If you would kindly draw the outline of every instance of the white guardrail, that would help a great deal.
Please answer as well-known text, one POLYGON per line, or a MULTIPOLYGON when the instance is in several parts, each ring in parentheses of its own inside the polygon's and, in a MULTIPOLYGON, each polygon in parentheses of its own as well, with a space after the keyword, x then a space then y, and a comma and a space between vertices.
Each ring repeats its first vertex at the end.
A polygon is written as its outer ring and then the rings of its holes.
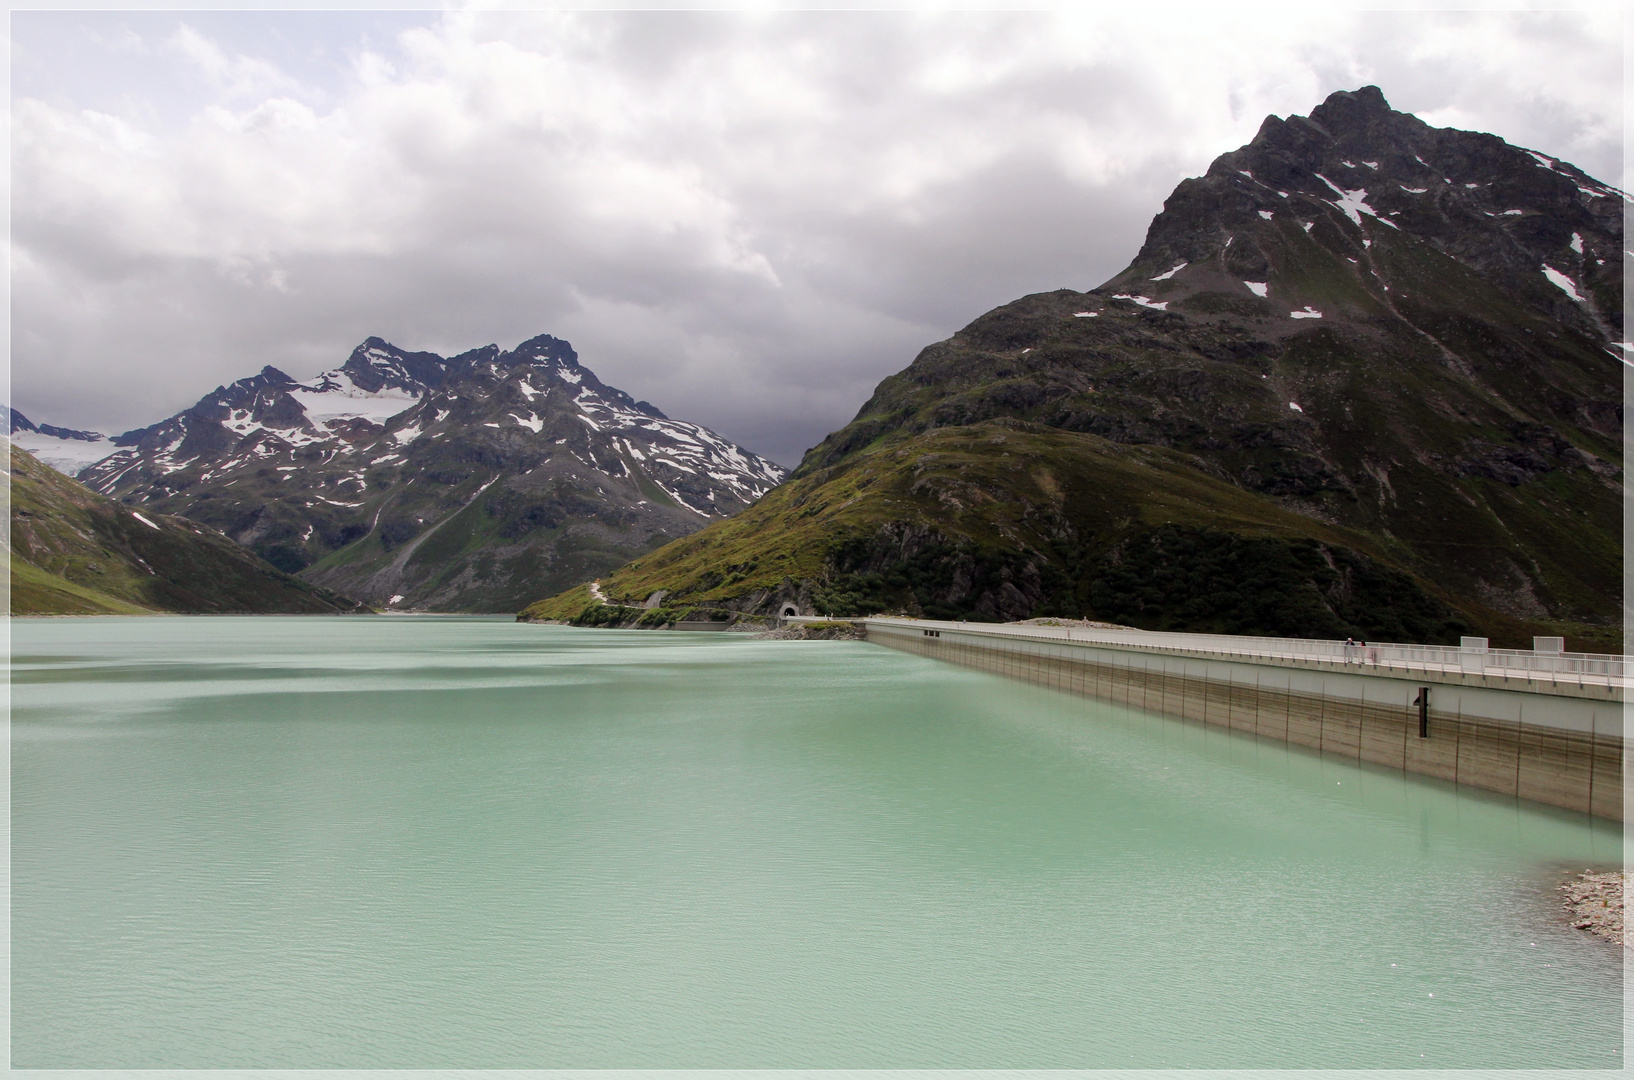
POLYGON ((927 629, 950 630, 1098 644, 1142 650, 1228 658, 1344 663, 1405 672, 1468 673, 1583 686, 1627 686, 1630 660, 1622 655, 1559 652, 1560 639, 1539 639, 1542 647, 1531 651, 1489 648, 1485 638, 1464 638, 1459 646, 1389 643, 1348 644, 1342 641, 1018 625, 1014 624, 966 623, 871 616, 866 620, 927 629))

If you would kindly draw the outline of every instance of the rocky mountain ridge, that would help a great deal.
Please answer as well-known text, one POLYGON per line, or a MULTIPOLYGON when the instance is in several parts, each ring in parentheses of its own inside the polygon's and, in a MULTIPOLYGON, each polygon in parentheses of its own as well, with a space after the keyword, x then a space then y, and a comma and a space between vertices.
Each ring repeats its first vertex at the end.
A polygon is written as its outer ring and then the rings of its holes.
POLYGON ((402 350, 376 337, 361 343, 342 366, 303 383, 272 367, 212 392, 187 411, 111 440, 119 449, 79 473, 89 487, 124 502, 198 520, 216 527, 280 568, 379 606, 441 610, 512 610, 553 581, 573 582, 743 508, 785 477, 785 470, 698 425, 670 419, 654 406, 601 382, 566 342, 544 334, 505 352, 492 345, 450 357, 402 350))
POLYGON ((1214 161, 1204 177, 1182 181, 1153 221, 1142 249, 1128 268, 1098 291, 1151 294, 1150 301, 1165 305, 1210 289, 1267 300, 1291 319, 1321 303, 1341 304, 1354 314, 1384 311, 1414 322, 1411 299, 1395 295, 1369 250, 1377 234, 1406 233, 1478 275, 1506 297, 1588 336, 1614 342, 1622 341, 1621 248, 1625 194, 1555 157, 1509 145, 1495 135, 1430 127, 1415 116, 1391 110, 1377 86, 1333 94, 1308 117, 1268 117, 1251 143, 1214 161), (1349 288, 1324 292, 1312 282, 1274 281, 1272 251, 1287 246, 1283 231, 1296 225, 1322 247, 1351 263, 1350 274, 1366 301, 1349 288))

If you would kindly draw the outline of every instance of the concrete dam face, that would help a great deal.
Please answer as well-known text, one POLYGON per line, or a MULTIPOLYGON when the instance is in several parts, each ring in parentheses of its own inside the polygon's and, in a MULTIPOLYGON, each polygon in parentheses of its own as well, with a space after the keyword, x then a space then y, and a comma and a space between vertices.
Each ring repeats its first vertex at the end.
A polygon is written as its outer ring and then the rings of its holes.
POLYGON ((1142 709, 1184 718, 1620 821, 1623 817, 1623 708, 1627 674, 1621 657, 1565 654, 1550 640, 1533 653, 1487 649, 1484 639, 1465 639, 1463 646, 1373 645, 1202 635, 1004 626, 871 618, 864 620, 870 642, 1142 709))

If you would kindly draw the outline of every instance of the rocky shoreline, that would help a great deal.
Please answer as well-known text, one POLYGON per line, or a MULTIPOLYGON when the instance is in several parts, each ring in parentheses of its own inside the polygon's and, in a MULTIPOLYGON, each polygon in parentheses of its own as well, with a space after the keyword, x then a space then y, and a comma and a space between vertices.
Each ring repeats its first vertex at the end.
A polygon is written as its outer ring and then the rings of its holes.
POLYGON ((1586 870, 1558 887, 1574 928, 1587 931, 1618 945, 1623 945, 1625 871, 1597 872, 1586 870))

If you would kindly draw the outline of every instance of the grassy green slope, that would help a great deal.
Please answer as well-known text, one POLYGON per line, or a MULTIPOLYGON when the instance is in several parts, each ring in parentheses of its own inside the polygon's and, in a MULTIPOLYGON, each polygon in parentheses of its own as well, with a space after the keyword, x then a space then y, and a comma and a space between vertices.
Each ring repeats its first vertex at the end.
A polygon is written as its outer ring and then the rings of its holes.
POLYGON ((1097 296, 1063 291, 1026 297, 978 319, 953 339, 927 348, 908 369, 885 380, 855 420, 810 452, 797 477, 901 436, 1002 415, 1186 451, 1214 475, 1317 517, 1367 533, 1407 569, 1524 619, 1560 618, 1608 625, 1618 622, 1621 573, 1618 444, 1613 420, 1594 411, 1613 396, 1616 364, 1591 344, 1499 298, 1451 261, 1417 244, 1399 260, 1417 268, 1400 274, 1412 290, 1395 302, 1437 328, 1434 340, 1398 320, 1346 314, 1327 294, 1329 319, 1288 333, 1288 321, 1198 315, 1219 293, 1179 299, 1181 315, 1105 305, 1098 319, 1074 318, 1074 311, 1105 303, 1097 296))
POLYGON ((283 573, 212 529, 181 519, 150 512, 147 525, 132 511, 44 465, 23 451, 11 450, 12 551, 9 556, 12 614, 67 614, 165 612, 198 613, 333 613, 358 609, 353 601, 283 573))
MULTIPOLYGON (((833 465, 806 471, 738 515, 636 560, 600 581, 611 603, 634 608, 660 589, 665 620, 693 609, 766 610, 785 597, 838 616, 890 610, 947 618, 1000 619, 1026 613, 1102 616, 1137 625, 1237 632, 1446 639, 1480 624, 1499 637, 1526 629, 1399 570, 1385 547, 1363 533, 1323 523, 1207 475, 1185 454, 1159 447, 1121 445, 1093 435, 1003 419, 888 438, 833 465), (1179 567, 1151 555, 1168 545, 1179 567)), ((522 618, 605 622, 582 586, 528 607, 522 618)))
POLYGON ((102 592, 54 576, 20 559, 11 559, 10 564, 10 612, 14 615, 153 614, 154 609, 127 602, 102 592))

